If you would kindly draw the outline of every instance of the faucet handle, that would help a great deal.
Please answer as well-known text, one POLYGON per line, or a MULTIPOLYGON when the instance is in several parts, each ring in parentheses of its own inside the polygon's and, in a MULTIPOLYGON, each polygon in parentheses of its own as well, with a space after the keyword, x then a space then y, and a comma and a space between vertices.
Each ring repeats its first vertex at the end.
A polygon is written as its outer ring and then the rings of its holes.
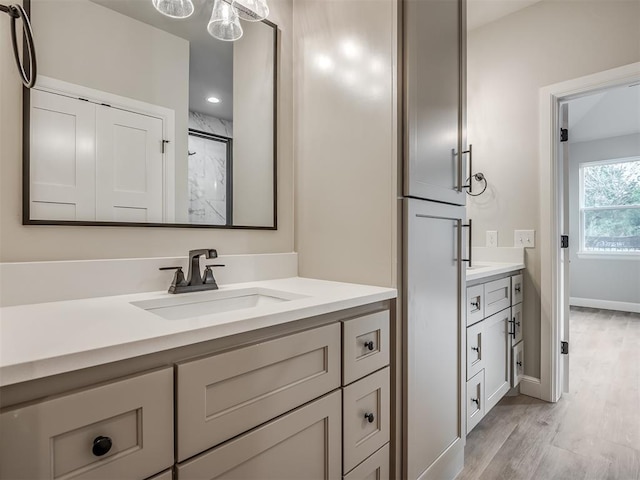
POLYGON ((158 269, 162 271, 165 270, 176 270, 173 280, 169 289, 170 293, 174 293, 170 291, 177 286, 185 285, 186 283, 183 271, 182 270, 182 266, 177 266, 175 267, 161 267, 158 269))
POLYGON ((212 271, 212 267, 223 267, 226 265, 220 264, 212 264, 208 265, 205 265, 204 277, 203 282, 206 285, 214 285, 216 286, 212 288, 217 290, 217 284, 212 271))

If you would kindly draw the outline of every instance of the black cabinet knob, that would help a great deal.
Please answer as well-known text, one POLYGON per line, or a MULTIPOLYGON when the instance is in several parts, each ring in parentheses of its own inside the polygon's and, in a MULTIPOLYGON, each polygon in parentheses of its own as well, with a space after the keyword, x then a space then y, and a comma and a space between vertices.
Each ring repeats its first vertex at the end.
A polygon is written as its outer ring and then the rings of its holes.
POLYGON ((479 406, 479 399, 473 398, 471 398, 471 401, 475 403, 479 406))
POLYGON ((112 446, 112 441, 109 437, 103 436, 99 436, 94 439, 93 443, 92 452, 95 456, 102 456, 109 452, 112 446))
POLYGON ((368 413, 364 415, 364 417, 369 423, 373 423, 375 419, 374 414, 372 413, 368 413))
POLYGON ((522 367, 523 363, 521 362, 516 362, 519 367, 522 367))
POLYGON ((369 342, 365 342, 364 345, 369 351, 372 351, 374 348, 374 342, 372 341, 367 341, 369 342))

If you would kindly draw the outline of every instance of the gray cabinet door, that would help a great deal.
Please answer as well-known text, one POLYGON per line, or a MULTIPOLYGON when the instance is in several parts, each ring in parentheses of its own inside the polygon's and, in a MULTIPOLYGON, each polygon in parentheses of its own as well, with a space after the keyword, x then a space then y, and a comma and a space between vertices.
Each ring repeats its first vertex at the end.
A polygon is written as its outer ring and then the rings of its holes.
POLYGON ((290 479, 303 480, 338 479, 341 475, 341 391, 335 392, 289 413, 177 466, 177 480, 247 479, 276 480, 290 479))
POLYGON ((406 451, 407 475, 409 479, 415 479, 429 470, 425 478, 454 477, 463 460, 463 403, 466 363, 464 358, 465 328, 463 324, 461 245, 461 224, 465 214, 464 207, 447 205, 410 199, 404 202, 406 233, 404 267, 405 271, 406 301, 405 330, 407 346, 405 354, 406 393, 405 423, 407 431, 406 451))
POLYGON ((404 195, 462 205, 466 203, 466 193, 461 187, 469 175, 465 167, 467 156, 460 153, 466 149, 465 126, 465 94, 466 86, 464 82, 466 5, 465 0, 404 0, 404 44, 405 66, 404 114, 406 151, 405 162, 404 195))
POLYGON ((485 405, 485 409, 487 412, 496 405, 499 401, 510 389, 510 362, 511 358, 510 321, 511 317, 509 308, 484 320, 481 324, 483 326, 485 383, 486 400, 485 405))

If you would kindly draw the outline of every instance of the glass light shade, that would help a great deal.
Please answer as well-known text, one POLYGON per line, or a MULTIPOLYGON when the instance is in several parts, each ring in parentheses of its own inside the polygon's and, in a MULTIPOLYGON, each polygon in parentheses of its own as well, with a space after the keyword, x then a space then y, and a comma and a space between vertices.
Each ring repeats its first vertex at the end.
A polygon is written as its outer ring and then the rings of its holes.
POLYGON ((194 13, 194 6, 191 0, 152 0, 153 5, 157 11, 169 17, 179 19, 188 17, 194 13))
POLYGON ((266 0, 232 0, 232 5, 237 11, 239 17, 243 20, 256 22, 267 18, 269 12, 269 8, 266 0))
POLYGON ((207 26, 207 30, 209 34, 218 39, 225 41, 234 41, 242 37, 243 30, 240 24, 238 14, 231 4, 224 0, 215 0, 210 21, 207 26))

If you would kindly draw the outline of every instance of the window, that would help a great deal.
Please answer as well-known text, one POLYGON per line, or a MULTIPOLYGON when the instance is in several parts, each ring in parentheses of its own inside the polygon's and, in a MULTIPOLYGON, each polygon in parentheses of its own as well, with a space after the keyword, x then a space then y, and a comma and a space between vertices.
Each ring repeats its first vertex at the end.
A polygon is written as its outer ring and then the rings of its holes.
POLYGON ((580 164, 580 217, 581 251, 585 253, 626 254, 640 255, 640 157, 625 159, 580 164))

